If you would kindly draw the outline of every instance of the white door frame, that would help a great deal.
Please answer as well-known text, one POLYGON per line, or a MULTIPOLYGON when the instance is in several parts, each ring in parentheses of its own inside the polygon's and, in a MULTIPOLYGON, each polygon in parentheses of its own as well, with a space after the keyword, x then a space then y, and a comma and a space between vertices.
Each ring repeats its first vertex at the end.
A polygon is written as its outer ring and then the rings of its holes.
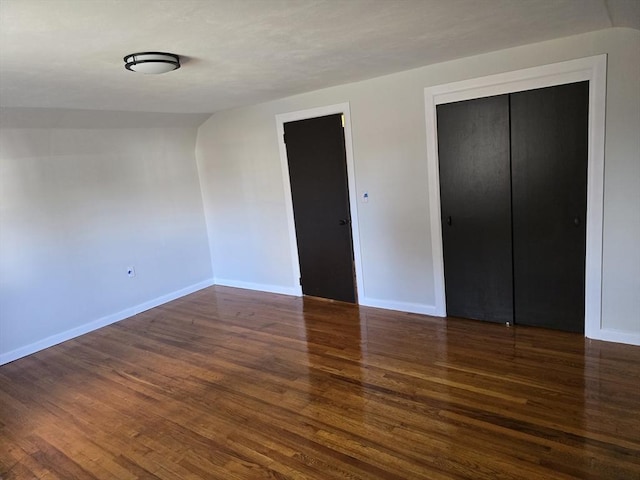
POLYGON ((344 118, 344 135, 351 221, 351 231, 353 252, 355 268, 356 296, 358 304, 364 296, 364 292, 358 223, 357 200, 357 193, 355 177, 355 169, 353 156, 350 107, 349 102, 280 114, 276 115, 276 123, 285 197, 285 205, 287 214, 292 266, 292 280, 298 291, 298 295, 302 296, 302 289, 299 285, 300 271, 293 207, 286 146, 284 142, 284 124, 288 122, 313 118, 336 114, 342 114, 344 118))
POLYGON ((590 338, 606 339, 601 323, 602 267, 604 164, 606 81, 607 55, 594 56, 474 79, 425 88, 425 102, 430 215, 436 311, 438 316, 446 316, 446 310, 439 182, 436 105, 551 86, 589 80, 589 116, 586 247, 585 270, 585 335, 590 338))

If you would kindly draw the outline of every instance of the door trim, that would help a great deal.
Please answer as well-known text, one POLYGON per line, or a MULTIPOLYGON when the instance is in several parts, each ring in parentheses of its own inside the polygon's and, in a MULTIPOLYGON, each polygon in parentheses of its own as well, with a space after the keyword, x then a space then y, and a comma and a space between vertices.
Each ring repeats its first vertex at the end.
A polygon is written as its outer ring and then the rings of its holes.
POLYGON ((351 231, 355 271, 356 291, 356 301, 359 305, 361 299, 365 297, 364 292, 358 222, 355 170, 353 155, 350 110, 349 102, 280 114, 276 114, 276 124, 283 182, 292 267, 292 281, 298 296, 302 296, 302 289, 299 283, 300 273, 299 256, 298 252, 290 181, 286 146, 284 142, 284 123, 313 118, 336 114, 344 114, 344 136, 351 219, 351 231))
POLYGON ((601 323, 603 211, 605 115, 607 55, 594 56, 457 82, 424 88, 425 102, 429 199, 435 297, 437 316, 446 316, 446 309, 440 197, 437 134, 436 105, 551 86, 589 80, 589 113, 586 244, 585 273, 585 336, 596 339, 608 339, 601 323))

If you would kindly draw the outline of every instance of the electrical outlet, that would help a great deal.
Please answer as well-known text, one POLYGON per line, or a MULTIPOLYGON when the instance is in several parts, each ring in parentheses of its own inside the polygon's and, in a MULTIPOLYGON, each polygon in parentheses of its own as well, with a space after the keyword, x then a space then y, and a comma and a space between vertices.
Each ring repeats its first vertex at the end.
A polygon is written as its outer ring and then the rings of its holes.
POLYGON ((133 266, 129 266, 127 269, 127 276, 131 278, 136 276, 135 268, 133 266))

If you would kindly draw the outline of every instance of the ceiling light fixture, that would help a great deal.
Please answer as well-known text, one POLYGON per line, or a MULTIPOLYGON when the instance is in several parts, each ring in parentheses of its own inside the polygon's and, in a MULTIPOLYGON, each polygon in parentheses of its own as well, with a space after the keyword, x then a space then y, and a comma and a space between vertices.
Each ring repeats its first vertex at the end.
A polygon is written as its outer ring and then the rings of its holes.
POLYGON ((160 74, 175 70, 180 68, 180 61, 179 56, 171 53, 155 52, 143 52, 130 54, 124 57, 125 67, 128 70, 146 74, 160 74))

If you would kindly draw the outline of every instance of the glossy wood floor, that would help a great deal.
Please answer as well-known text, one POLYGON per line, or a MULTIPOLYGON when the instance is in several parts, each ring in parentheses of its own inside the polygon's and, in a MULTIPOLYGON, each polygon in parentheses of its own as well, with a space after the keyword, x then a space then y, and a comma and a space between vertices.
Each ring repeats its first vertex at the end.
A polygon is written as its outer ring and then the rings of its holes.
POLYGON ((0 367, 0 478, 7 479, 351 479, 640 479, 640 348, 586 340, 579 335, 453 319, 446 320, 335 303, 218 287, 210 288, 71 341, 0 367))

